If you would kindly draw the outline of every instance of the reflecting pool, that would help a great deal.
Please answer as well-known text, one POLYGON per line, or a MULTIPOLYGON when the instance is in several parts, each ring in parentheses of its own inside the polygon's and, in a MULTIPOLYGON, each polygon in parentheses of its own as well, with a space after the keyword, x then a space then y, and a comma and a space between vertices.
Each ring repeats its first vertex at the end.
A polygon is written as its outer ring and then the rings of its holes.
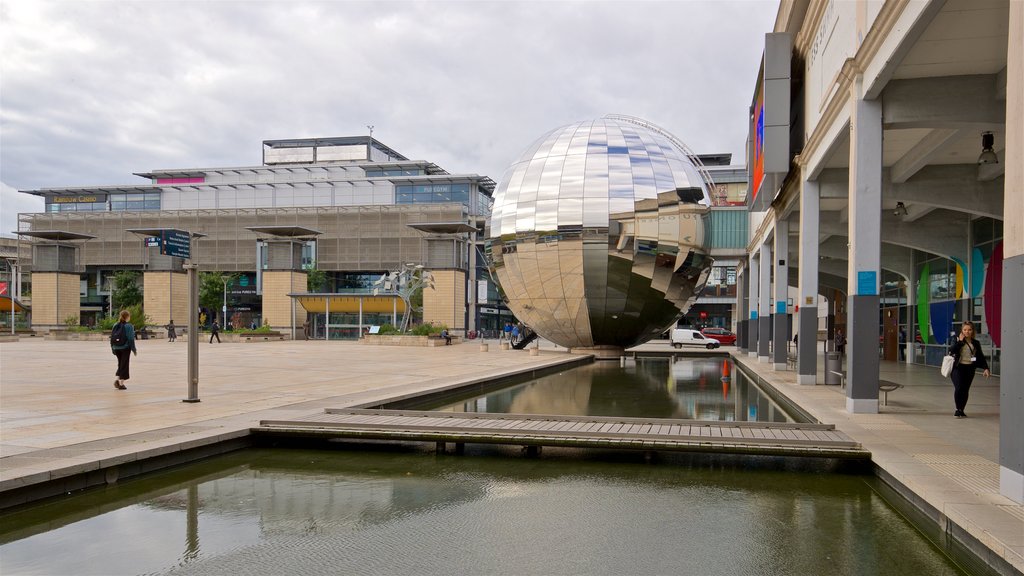
POLYGON ((758 387, 741 371, 734 369, 730 358, 641 358, 622 367, 613 362, 596 362, 482 394, 477 394, 442 403, 423 403, 410 406, 423 409, 472 412, 666 418, 726 421, 793 421, 792 417, 758 387))
POLYGON ((374 451, 252 449, 0 516, 0 560, 4 574, 500 574, 794 574, 948 575, 964 573, 874 492, 874 477, 831 473, 789 472, 729 463, 696 467, 667 460, 652 464, 622 459, 496 457, 483 452, 464 457, 413 450, 374 451))

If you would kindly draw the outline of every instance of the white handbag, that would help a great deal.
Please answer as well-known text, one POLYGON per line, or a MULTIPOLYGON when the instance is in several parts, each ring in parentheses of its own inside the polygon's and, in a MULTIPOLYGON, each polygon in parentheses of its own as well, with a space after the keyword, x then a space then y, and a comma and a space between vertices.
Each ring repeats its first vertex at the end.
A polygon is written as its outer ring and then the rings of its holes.
POLYGON ((941 366, 940 371, 943 377, 949 377, 951 373, 954 363, 954 357, 951 355, 947 355, 943 358, 941 366))

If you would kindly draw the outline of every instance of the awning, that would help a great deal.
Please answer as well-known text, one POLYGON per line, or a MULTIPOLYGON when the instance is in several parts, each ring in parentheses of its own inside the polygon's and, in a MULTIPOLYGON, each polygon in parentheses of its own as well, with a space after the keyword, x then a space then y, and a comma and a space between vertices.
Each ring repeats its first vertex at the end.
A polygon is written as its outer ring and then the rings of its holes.
POLYGON ((297 301, 309 313, 326 313, 329 299, 329 308, 331 313, 358 313, 360 309, 360 301, 362 301, 362 312, 367 313, 384 313, 389 314, 393 312, 405 313, 405 302, 396 295, 364 295, 308 293, 293 293, 287 295, 297 301))
MULTIPOLYGON (((10 313, 12 306, 11 297, 7 295, 0 295, 0 316, 4 313, 10 313)), ((15 313, 20 313, 29 309, 16 299, 14 299, 14 309, 15 313)))

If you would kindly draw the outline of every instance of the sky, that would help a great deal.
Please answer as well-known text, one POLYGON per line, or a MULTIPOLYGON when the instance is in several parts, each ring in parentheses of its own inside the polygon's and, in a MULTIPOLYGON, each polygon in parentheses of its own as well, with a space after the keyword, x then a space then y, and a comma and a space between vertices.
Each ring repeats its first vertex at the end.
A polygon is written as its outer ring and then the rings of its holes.
POLYGON ((0 234, 11 236, 18 213, 42 211, 42 200, 16 191, 79 186, 147 183, 132 173, 160 169, 260 165, 263 139, 365 135, 372 124, 374 137, 410 159, 431 161, 449 172, 486 175, 497 181, 533 140, 556 127, 615 113, 641 117, 666 129, 698 153, 732 152, 734 164, 744 164, 748 111, 763 49, 763 35, 772 30, 779 2, 773 0, 524 2, 186 1, 98 1, 0 0, 0 234))

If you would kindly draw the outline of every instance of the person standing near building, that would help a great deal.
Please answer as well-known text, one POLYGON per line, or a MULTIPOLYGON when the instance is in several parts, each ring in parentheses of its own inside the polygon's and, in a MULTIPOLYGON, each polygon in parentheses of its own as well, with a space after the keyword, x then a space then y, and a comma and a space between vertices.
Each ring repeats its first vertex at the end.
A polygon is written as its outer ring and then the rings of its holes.
POLYGON ((121 390, 127 389, 124 382, 130 378, 130 358, 132 354, 138 355, 135 343, 135 333, 133 325, 129 322, 131 317, 129 310, 122 310, 119 315, 119 319, 112 329, 110 339, 112 352, 117 358, 117 370, 115 374, 114 388, 121 390))
POLYGON ((502 334, 504 335, 505 341, 511 343, 512 327, 511 322, 506 322, 504 326, 502 334))
POLYGON ((166 325, 168 340, 170 342, 176 342, 176 329, 172 318, 167 326, 166 325))
POLYGON ((980 343, 975 337, 973 322, 967 321, 962 324, 961 331, 956 340, 949 349, 949 353, 954 359, 954 364, 950 376, 954 385, 955 416, 959 418, 967 418, 964 409, 968 400, 969 392, 977 368, 982 368, 985 378, 990 376, 989 367, 980 343))
POLYGON ((210 343, 212 343, 214 338, 216 338, 218 343, 221 343, 221 340, 219 336, 220 328, 218 323, 215 319, 211 326, 211 332, 210 343))
POLYGON ((842 329, 837 329, 835 335, 835 344, 836 350, 841 354, 845 354, 846 337, 843 333, 842 329))

